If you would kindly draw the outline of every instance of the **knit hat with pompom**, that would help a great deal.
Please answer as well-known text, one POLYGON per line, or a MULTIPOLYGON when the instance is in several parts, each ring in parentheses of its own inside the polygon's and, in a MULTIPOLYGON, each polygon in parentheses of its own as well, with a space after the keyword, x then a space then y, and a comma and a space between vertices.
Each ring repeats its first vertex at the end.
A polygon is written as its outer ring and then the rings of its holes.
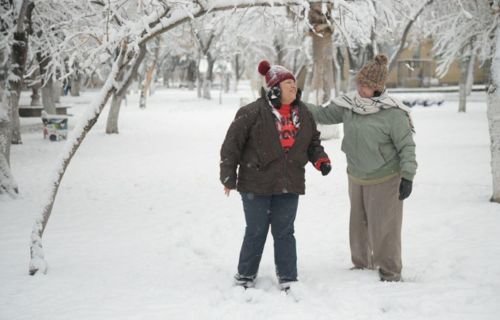
POLYGON ((383 54, 378 54, 380 55, 376 55, 374 59, 363 66, 361 70, 357 73, 356 80, 357 84, 365 85, 374 89, 378 91, 383 91, 385 87, 385 83, 387 78, 388 68, 387 69, 388 60, 387 56, 383 54))
POLYGON ((271 66, 269 62, 263 59, 258 66, 258 70, 261 75, 265 76, 266 84, 268 88, 276 87, 281 82, 288 79, 295 79, 294 75, 289 70, 284 67, 279 65, 275 65, 271 66))

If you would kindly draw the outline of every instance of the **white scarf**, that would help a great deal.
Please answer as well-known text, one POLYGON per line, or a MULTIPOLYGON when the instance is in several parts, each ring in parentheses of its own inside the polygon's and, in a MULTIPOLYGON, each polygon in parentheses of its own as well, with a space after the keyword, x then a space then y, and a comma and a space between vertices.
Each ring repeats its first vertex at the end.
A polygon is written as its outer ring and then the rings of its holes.
POLYGON ((387 95, 386 90, 379 97, 365 98, 361 97, 357 91, 351 92, 336 98, 332 101, 335 105, 349 109, 358 114, 365 115, 377 113, 381 110, 393 108, 398 108, 406 112, 409 118, 411 128, 413 132, 415 131, 412 119, 410 113, 411 113, 411 109, 398 100, 387 95))

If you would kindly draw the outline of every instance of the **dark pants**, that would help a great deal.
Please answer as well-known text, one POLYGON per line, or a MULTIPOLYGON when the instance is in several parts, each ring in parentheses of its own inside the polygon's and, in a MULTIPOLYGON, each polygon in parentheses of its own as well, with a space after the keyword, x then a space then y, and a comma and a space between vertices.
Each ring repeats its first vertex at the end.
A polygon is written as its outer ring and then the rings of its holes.
POLYGON ((294 222, 296 215, 298 204, 298 194, 285 194, 266 196, 255 195, 252 193, 241 193, 245 215, 246 225, 245 234, 240 254, 238 269, 238 274, 244 277, 253 278, 257 276, 259 266, 268 232, 270 226, 274 241, 274 255, 277 275, 280 282, 297 281, 297 264, 296 243, 294 235, 294 222))

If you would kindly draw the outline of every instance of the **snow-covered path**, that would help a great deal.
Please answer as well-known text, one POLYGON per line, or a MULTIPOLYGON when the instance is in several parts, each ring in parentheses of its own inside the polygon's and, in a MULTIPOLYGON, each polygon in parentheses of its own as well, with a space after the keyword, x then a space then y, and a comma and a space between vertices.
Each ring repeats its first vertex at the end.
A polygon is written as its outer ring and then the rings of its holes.
MULTIPOLYGON (((64 179, 43 242, 50 272, 44 276, 28 277, 29 237, 34 218, 39 212, 54 160, 64 143, 44 141, 33 119, 22 119, 24 126, 36 129, 23 135, 24 144, 12 149, 12 168, 23 195, 16 201, 0 197, 0 320, 33 319, 86 319, 477 319, 497 319, 500 315, 500 205, 487 202, 491 191, 489 144, 484 93, 476 93, 465 114, 458 114, 456 99, 451 93, 442 107, 414 108, 419 168, 412 196, 405 203, 403 235, 404 283, 380 283, 374 271, 351 271, 348 243, 348 200, 346 188, 345 159, 338 139, 323 142, 335 166, 331 174, 325 178, 311 166, 307 168, 307 195, 301 198, 296 226, 302 299, 297 303, 279 292, 274 275, 272 236, 268 238, 256 289, 244 291, 231 285, 245 225, 238 193, 226 198, 218 179, 219 147, 239 104, 238 95, 223 96, 224 103, 195 99, 195 91, 158 90, 151 98, 147 110, 139 110, 136 96, 132 95, 120 114, 120 135, 103 134, 107 109, 72 161, 64 179)), ((63 97, 75 104, 73 121, 96 92, 88 92, 79 98, 63 97)))

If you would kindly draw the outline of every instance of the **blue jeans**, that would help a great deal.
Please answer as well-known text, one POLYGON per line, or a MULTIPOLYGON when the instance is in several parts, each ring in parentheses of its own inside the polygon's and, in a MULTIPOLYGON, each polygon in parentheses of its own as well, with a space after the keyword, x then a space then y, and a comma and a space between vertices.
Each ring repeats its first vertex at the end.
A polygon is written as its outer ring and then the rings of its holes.
POLYGON ((274 256, 277 275, 280 282, 297 281, 297 265, 296 242, 294 235, 294 225, 298 204, 298 194, 285 194, 266 196, 256 195, 252 193, 241 193, 246 223, 245 235, 240 253, 238 268, 238 274, 244 277, 253 278, 257 276, 259 266, 268 232, 270 226, 274 241, 274 256))

